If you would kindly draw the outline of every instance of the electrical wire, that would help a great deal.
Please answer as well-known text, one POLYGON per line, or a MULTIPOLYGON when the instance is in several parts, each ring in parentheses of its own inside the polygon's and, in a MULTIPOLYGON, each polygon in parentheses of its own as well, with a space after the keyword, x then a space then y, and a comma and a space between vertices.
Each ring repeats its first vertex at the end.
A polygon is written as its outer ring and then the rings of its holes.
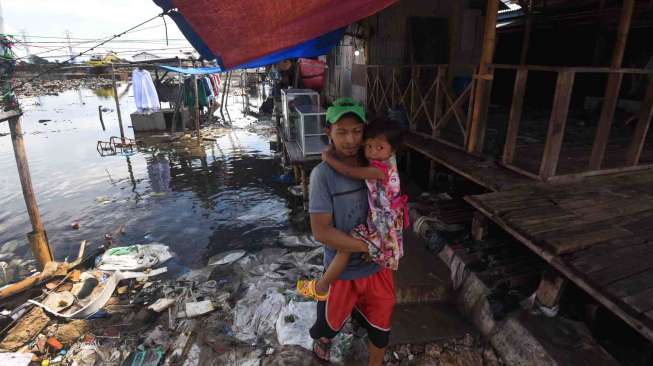
MULTIPOLYGON (((18 87, 24 86, 25 84, 30 83, 44 75, 62 67, 66 64, 87 53, 92 51, 97 48, 111 41, 112 40, 120 37, 139 27, 167 14, 167 12, 164 12, 155 16, 128 29, 127 30, 112 36, 106 40, 68 59, 62 63, 55 66, 47 69, 39 73, 33 77, 28 80, 23 81, 18 87)), ((10 89, 15 90, 17 87, 13 87, 10 89)))

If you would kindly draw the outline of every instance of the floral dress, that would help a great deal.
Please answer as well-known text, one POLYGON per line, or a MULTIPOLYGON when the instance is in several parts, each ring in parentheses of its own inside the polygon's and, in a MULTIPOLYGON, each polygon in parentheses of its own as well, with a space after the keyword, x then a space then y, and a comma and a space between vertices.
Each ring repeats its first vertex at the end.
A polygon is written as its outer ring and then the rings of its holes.
POLYGON ((383 161, 374 160, 370 161, 370 166, 377 168, 384 172, 386 178, 382 180, 366 180, 368 191, 369 211, 366 225, 359 225, 351 231, 353 236, 364 241, 368 244, 369 254, 373 261, 393 270, 397 270, 399 260, 403 255, 403 229, 409 226, 407 210, 407 196, 400 193, 400 181, 394 154, 390 159, 383 161))

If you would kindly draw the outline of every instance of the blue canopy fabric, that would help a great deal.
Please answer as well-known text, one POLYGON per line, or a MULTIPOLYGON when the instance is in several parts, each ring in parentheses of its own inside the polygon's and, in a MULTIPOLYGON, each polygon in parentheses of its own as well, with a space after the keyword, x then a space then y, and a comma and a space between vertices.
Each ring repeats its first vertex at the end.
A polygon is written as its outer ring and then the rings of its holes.
POLYGON ((218 73, 223 72, 222 68, 218 66, 210 67, 190 68, 186 68, 176 67, 165 65, 157 65, 159 67, 166 70, 183 74, 192 75, 202 75, 218 73))

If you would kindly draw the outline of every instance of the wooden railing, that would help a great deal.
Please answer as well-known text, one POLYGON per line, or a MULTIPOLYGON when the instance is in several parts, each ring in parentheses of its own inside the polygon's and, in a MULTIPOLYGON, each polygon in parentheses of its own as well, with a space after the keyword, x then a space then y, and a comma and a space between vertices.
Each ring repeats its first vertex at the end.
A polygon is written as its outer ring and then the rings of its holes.
MULTIPOLYGON (((504 165, 523 174, 545 181, 570 179, 578 177, 649 168, 653 165, 640 164, 640 159, 653 113, 653 70, 633 69, 617 69, 590 67, 561 67, 500 65, 496 64, 490 66, 490 72, 493 76, 496 70, 512 70, 516 73, 502 159, 504 165), (608 77, 600 115, 588 165, 580 171, 572 174, 558 174, 558 166, 561 156, 561 150, 564 137, 574 82, 577 74, 581 73, 604 74, 608 77), (529 73, 535 71, 553 72, 557 74, 555 90, 543 152, 537 173, 526 171, 515 164, 514 159, 526 88, 529 73), (617 167, 605 168, 603 163, 618 100, 623 74, 633 74, 648 75, 647 89, 640 108, 634 132, 625 153, 623 165, 617 167)), ((479 111, 487 115, 489 106, 487 102, 479 111)))
POLYGON ((459 148, 465 148, 471 115, 471 97, 473 93, 473 82, 457 95, 453 93, 446 80, 447 65, 439 65, 366 65, 366 108, 372 113, 384 113, 390 108, 404 108, 411 130, 415 133, 428 136, 459 148), (458 140, 450 137, 447 141, 441 134, 444 128, 448 126, 451 121, 455 122, 454 134, 459 134, 458 140))

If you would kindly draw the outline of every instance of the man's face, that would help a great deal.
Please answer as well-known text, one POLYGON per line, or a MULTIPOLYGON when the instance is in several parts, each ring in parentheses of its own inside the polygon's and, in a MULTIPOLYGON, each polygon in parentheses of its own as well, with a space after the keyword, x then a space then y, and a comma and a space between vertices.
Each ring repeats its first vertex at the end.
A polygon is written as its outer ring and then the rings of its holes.
POLYGON ((343 157, 351 157, 357 154, 362 142, 364 125, 360 121, 353 117, 349 116, 345 116, 341 118, 334 124, 329 127, 327 132, 333 144, 337 154, 343 157))

